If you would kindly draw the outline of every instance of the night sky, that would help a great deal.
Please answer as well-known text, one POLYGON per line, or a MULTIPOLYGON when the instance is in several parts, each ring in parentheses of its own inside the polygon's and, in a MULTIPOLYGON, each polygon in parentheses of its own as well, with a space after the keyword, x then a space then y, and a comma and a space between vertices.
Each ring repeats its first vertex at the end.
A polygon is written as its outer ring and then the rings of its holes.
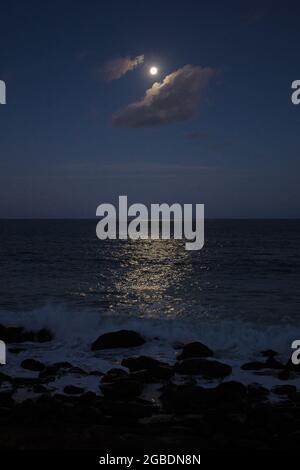
POLYGON ((300 78, 299 48, 300 44, 300 8, 298 2, 210 1, 65 1, 1 1, 0 78, 7 83, 7 104, 0 107, 0 218, 94 217, 98 205, 104 202, 116 202, 119 194, 127 194, 130 202, 157 203, 161 202, 204 203, 207 217, 300 217, 299 150, 300 107, 291 103, 291 82, 300 78), (149 74, 150 66, 157 66, 160 72, 154 77, 149 74), (161 82, 155 90, 151 87, 156 82, 161 82))

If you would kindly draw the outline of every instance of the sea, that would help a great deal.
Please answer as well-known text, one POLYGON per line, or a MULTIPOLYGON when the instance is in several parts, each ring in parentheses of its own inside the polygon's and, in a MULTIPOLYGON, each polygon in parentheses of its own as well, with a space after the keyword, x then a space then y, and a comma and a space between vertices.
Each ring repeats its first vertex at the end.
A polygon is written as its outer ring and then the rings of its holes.
MULTIPOLYGON (((48 343, 27 343, 25 349, 18 354, 7 352, 7 363, 4 367, 9 374, 22 377, 32 373, 19 366, 23 360, 30 357, 49 364, 59 361, 68 361, 87 372, 98 370, 105 371, 112 367, 119 367, 122 357, 137 354, 149 355, 173 364, 182 345, 192 341, 201 341, 214 350, 216 358, 234 366, 233 378, 248 381, 277 383, 275 377, 250 376, 239 368, 243 362, 260 359, 260 351, 268 349, 276 350, 285 362, 292 354, 291 343, 300 336, 300 220, 245 220, 205 220, 205 245, 201 251, 187 251, 182 240, 112 240, 100 241, 96 236, 96 220, 0 220, 0 323, 4 325, 23 326, 28 329, 48 328, 53 332, 54 340, 48 343), (102 333, 128 328, 140 332, 146 339, 145 345, 138 348, 92 352, 91 343, 102 333)), ((99 386, 94 377, 85 380, 84 387, 95 390, 99 386)), ((62 388, 68 379, 62 377, 54 387, 62 388)), ((72 377, 73 383, 82 383, 82 377, 72 377)))

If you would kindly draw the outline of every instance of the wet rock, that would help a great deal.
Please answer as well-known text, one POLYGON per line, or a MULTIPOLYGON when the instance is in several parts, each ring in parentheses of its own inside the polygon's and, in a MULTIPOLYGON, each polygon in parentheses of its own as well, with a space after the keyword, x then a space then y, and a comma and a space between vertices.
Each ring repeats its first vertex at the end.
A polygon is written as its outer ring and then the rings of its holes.
POLYGON ((47 393, 50 391, 44 386, 45 385, 40 384, 36 384, 33 388, 34 393, 40 394, 47 393))
POLYGON ((8 382, 6 381, 10 382, 12 379, 11 377, 4 373, 0 372, 0 383, 3 382, 8 382))
POLYGON ((39 361, 34 359, 26 359, 22 361, 21 366, 22 368, 33 371, 37 371, 39 372, 45 369, 45 365, 39 361))
POLYGON ((293 364, 292 360, 290 359, 292 358, 290 358, 285 367, 288 370, 296 372, 300 372, 300 364, 293 364))
POLYGON ((141 345, 145 343, 144 338, 138 333, 134 331, 128 330, 119 330, 121 331, 106 333, 98 337, 98 339, 92 344, 91 349, 92 351, 103 350, 101 349, 119 348, 136 347, 141 345))
POLYGON ((266 350, 262 351, 261 350, 261 355, 264 357, 269 358, 273 358, 277 356, 278 354, 277 352, 271 349, 266 350))
POLYGON ((244 370, 261 370, 266 368, 266 364, 262 362, 257 361, 253 361, 253 362, 246 363, 241 366, 241 369, 244 370))
POLYGON ((247 394, 247 387, 241 383, 236 381, 230 381, 228 382, 224 382, 218 385, 219 386, 215 389, 218 395, 221 399, 226 400, 232 401, 241 400, 245 398, 247 394))
MULTIPOLYGON (((67 368, 67 370, 68 373, 76 375, 83 376, 89 375, 86 371, 79 367, 70 367, 72 368, 67 368)), ((66 368, 59 368, 62 369, 66 369, 66 368)))
POLYGON ((217 361, 211 360, 192 358, 194 359, 187 359, 177 362, 175 366, 175 369, 177 373, 185 375, 201 375, 206 378, 222 378, 227 376, 231 374, 232 370, 231 366, 217 361))
POLYGON ((55 377, 61 369, 62 370, 69 370, 72 368, 72 364, 68 362, 60 362, 50 365, 46 366, 39 374, 39 378, 44 379, 46 379, 50 377, 55 377))
POLYGON ((266 362, 266 367, 268 368, 275 369, 279 370, 284 369, 285 366, 280 362, 276 359, 272 357, 269 357, 266 362))
POLYGON ((265 399, 269 394, 269 390, 261 385, 260 384, 252 383, 254 384, 249 384, 247 388, 248 390, 248 396, 253 400, 258 400, 265 399))
POLYGON ((84 388, 72 385, 69 385, 64 388, 64 393, 68 394, 69 395, 78 395, 83 393, 84 392, 84 388))
POLYGON ((143 385, 137 380, 132 379, 126 375, 125 377, 115 378, 110 382, 105 381, 108 379, 101 381, 100 388, 105 398, 116 400, 130 400, 135 398, 139 396, 143 389, 143 385))
POLYGON ((13 354, 18 354, 25 351, 27 350, 24 348, 9 348, 8 351, 13 354))
POLYGON ((123 378, 127 378, 130 376, 129 375, 124 369, 118 368, 111 368, 102 378, 102 383, 110 383, 123 378))
POLYGON ((122 366, 126 367, 132 372, 139 371, 137 370, 153 369, 160 366, 164 366, 169 365, 165 363, 147 356, 133 356, 135 357, 130 357, 122 360, 122 366))
POLYGON ((193 342, 184 346, 182 352, 179 354, 178 359, 180 360, 199 357, 203 358, 204 357, 210 357, 214 355, 213 351, 208 347, 200 342, 193 342))
POLYGON ((285 395, 290 396, 294 395, 297 391, 297 387, 293 385, 285 384, 287 385, 281 385, 273 387, 272 390, 273 393, 279 395, 285 395))
POLYGON ((279 379, 285 381, 283 380, 288 380, 290 379, 292 375, 291 371, 290 371, 286 369, 283 369, 285 370, 281 370, 278 374, 278 377, 279 379))
POLYGON ((100 371, 94 370, 92 371, 90 371, 88 375, 93 376, 103 377, 104 375, 104 373, 100 371))
POLYGON ((119 421, 124 422, 127 428, 128 422, 133 420, 134 421, 150 416, 154 413, 158 411, 157 407, 151 403, 140 399, 135 400, 127 401, 110 401, 108 400, 103 402, 103 409, 105 414, 111 416, 115 421, 119 421))
POLYGON ((174 371, 168 364, 146 356, 137 356, 133 357, 127 358, 122 361, 122 366, 127 367, 131 372, 135 373, 140 372, 140 374, 136 376, 141 379, 144 377, 146 381, 150 382, 156 379, 159 380, 165 380, 169 379, 174 375, 174 371))
POLYGON ((53 335, 52 334, 49 330, 45 329, 42 329, 34 333, 34 341, 42 343, 51 341, 53 339, 53 335))
POLYGON ((0 338, 7 343, 33 342, 47 342, 52 340, 53 336, 51 332, 47 329, 43 329, 36 331, 27 331, 22 327, 6 327, 0 324, 0 338))
POLYGON ((192 383, 190 384, 177 385, 172 383, 170 383, 163 387, 160 399, 166 411, 168 412, 193 413, 205 410, 210 405, 215 404, 216 396, 214 389, 207 389, 192 383))

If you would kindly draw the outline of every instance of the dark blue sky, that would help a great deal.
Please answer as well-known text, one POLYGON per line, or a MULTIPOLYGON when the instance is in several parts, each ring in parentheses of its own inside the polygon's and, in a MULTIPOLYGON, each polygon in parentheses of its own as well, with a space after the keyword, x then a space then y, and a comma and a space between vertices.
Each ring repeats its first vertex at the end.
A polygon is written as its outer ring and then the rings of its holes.
POLYGON ((299 48, 300 40, 300 9, 296 2, 212 1, 77 1, 5 1, 1 1, 0 59, 0 79, 5 80, 7 88, 7 104, 0 107, 0 217, 94 217, 97 206, 103 202, 115 202, 119 194, 128 194, 130 202, 183 202, 204 203, 208 217, 300 217, 299 144, 300 107, 291 104, 291 81, 300 78, 299 48), (161 125, 139 128, 113 127, 111 118, 115 112, 140 99, 155 81, 148 73, 148 67, 154 64, 160 67, 159 80, 187 64, 212 68, 218 72, 210 82, 195 117, 161 125), (118 57, 135 56, 144 53, 144 63, 117 80, 107 82, 101 79, 99 71, 105 62, 118 57))

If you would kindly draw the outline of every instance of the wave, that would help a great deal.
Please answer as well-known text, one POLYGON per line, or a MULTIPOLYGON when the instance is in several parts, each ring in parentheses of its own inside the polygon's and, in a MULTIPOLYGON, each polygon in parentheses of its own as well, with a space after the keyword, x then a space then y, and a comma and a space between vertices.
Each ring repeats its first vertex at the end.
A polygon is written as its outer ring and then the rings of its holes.
POLYGON ((293 340, 300 338, 300 327, 289 324, 261 324, 256 322, 228 319, 213 316, 197 318, 194 314, 191 318, 162 318, 144 318, 111 312, 99 312, 91 310, 73 311, 63 305, 50 305, 28 312, 20 312, 14 313, 5 311, 0 312, 1 322, 7 326, 22 326, 26 329, 35 329, 46 328, 52 331, 54 335, 54 341, 39 346, 47 350, 62 348, 88 353, 91 344, 100 334, 121 329, 131 329, 137 331, 143 335, 147 341, 143 349, 143 353, 148 352, 156 356, 174 358, 174 351, 184 344, 193 341, 200 341, 206 344, 215 351, 216 356, 237 360, 250 359, 257 356, 262 349, 273 349, 277 351, 284 357, 289 357, 291 352, 291 344, 293 340))

